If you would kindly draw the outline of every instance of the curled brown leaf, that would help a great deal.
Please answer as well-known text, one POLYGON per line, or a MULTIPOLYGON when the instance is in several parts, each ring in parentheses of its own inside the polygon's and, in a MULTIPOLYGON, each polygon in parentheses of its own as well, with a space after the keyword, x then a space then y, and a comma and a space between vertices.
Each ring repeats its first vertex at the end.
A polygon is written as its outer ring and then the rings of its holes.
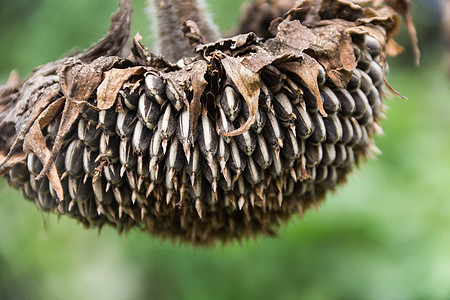
MULTIPOLYGON (((28 155, 24 152, 18 152, 14 154, 8 159, 7 159, 0 169, 0 176, 1 176, 5 175, 8 171, 16 165, 19 164, 26 164, 27 156, 28 155)), ((4 153, 0 152, 0 161, 2 161, 6 159, 6 155, 4 153)))
POLYGON ((255 121, 258 108, 258 102, 260 91, 260 78, 259 74, 252 71, 242 64, 242 59, 228 56, 227 56, 221 60, 221 61, 226 73, 243 97, 249 108, 249 117, 241 127, 230 132, 224 133, 220 133, 226 136, 236 136, 248 131, 255 121))
POLYGON ((321 96, 317 79, 319 74, 320 66, 318 62, 307 54, 304 54, 298 61, 282 63, 277 66, 281 69, 283 69, 295 74, 303 81, 305 85, 309 87, 313 93, 316 99, 318 105, 319 111, 322 116, 326 117, 327 115, 323 107, 323 101, 321 96))
POLYGON ((34 153, 39 158, 43 165, 49 165, 49 169, 46 174, 59 199, 60 200, 64 199, 63 190, 61 182, 55 165, 51 159, 52 152, 47 148, 45 138, 41 129, 48 125, 60 112, 64 103, 65 98, 59 98, 47 107, 33 124, 28 133, 26 134, 23 146, 24 151, 28 153, 34 153))
POLYGON ((146 72, 145 67, 140 66, 124 69, 120 69, 114 68, 108 71, 104 72, 104 78, 100 85, 98 86, 97 91, 97 108, 101 110, 106 110, 110 108, 115 104, 118 94, 124 83, 125 83, 133 76, 138 76, 143 74, 146 72))

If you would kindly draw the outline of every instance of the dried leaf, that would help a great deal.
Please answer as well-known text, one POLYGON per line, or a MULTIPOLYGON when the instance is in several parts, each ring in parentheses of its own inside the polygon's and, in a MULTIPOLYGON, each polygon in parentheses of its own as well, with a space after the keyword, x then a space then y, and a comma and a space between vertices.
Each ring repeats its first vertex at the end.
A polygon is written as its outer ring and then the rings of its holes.
POLYGON ((278 62, 289 61, 301 56, 301 52, 289 47, 283 45, 277 41, 273 39, 271 39, 264 44, 268 46, 266 50, 263 48, 254 53, 251 53, 247 56, 243 57, 242 62, 243 65, 250 70, 256 73, 265 67, 271 64, 278 62))
MULTIPOLYGON (((386 34, 381 28, 372 26, 359 26, 348 29, 349 34, 367 34, 371 36, 377 40, 380 44, 383 49, 387 48, 386 47, 386 34)), ((383 69, 383 79, 385 84, 389 91, 390 91, 395 95, 403 99, 407 99, 403 95, 398 92, 387 82, 385 74, 386 66, 386 57, 387 53, 383 50, 380 54, 380 64, 383 69)))
POLYGON ((0 163, 0 167, 1 169, 13 155, 22 145, 25 137, 28 132, 35 121, 41 114, 50 104, 52 101, 60 92, 58 87, 54 87, 53 89, 50 88, 46 91, 47 93, 41 96, 34 107, 33 105, 30 110, 32 111, 28 120, 21 128, 14 141, 10 147, 8 153, 4 159, 0 163))
POLYGON ((100 85, 98 86, 97 91, 97 108, 101 110, 106 110, 110 108, 115 104, 118 94, 124 83, 128 81, 132 76, 136 76, 144 74, 146 70, 144 67, 139 66, 125 69, 112 69, 104 73, 104 78, 100 85))
POLYGON ((360 18, 364 18, 364 12, 361 6, 356 4, 352 1, 346 0, 323 0, 319 13, 320 16, 323 20, 328 19, 340 19, 350 21, 355 21, 360 18))
POLYGON ((320 1, 314 0, 303 0, 305 1, 300 1, 298 5, 287 12, 284 17, 291 20, 300 20, 304 24, 314 23, 320 20, 319 15, 319 11, 321 7, 320 1))
MULTIPOLYGON (((190 130, 192 139, 194 138, 194 134, 196 130, 197 121, 200 116, 202 112, 202 106, 200 100, 203 93, 208 83, 204 77, 207 71, 208 67, 206 61, 201 60, 197 62, 194 66, 190 74, 190 79, 192 83, 193 93, 193 97, 192 101, 188 104, 190 116, 190 130)), ((191 142, 193 143, 193 139, 191 142)))
POLYGON ((90 97, 102 80, 103 72, 110 69, 115 66, 128 63, 125 59, 113 56, 101 57, 88 64, 83 63, 77 59, 70 60, 63 66, 59 72, 60 83, 61 89, 66 99, 57 135, 52 149, 50 158, 46 162, 41 172, 35 179, 40 180, 49 170, 56 156, 59 152, 62 146, 65 137, 76 120, 84 105, 88 103, 86 101, 90 97))
POLYGON ((156 55, 151 52, 144 46, 139 42, 142 38, 138 32, 133 39, 133 45, 131 49, 132 54, 135 61, 136 61, 136 65, 148 66, 161 69, 168 69, 169 71, 181 69, 177 65, 172 63, 160 55, 156 55))
POLYGON ((345 87, 350 79, 353 71, 356 66, 356 60, 353 49, 351 37, 342 25, 336 24, 312 29, 317 38, 317 42, 312 45, 310 49, 314 52, 316 58, 326 70, 328 75, 334 84, 339 87, 345 87))
POLYGON ((404 48, 395 42, 396 41, 392 39, 388 41, 387 46, 387 55, 394 57, 399 55, 399 54, 403 53, 404 49, 404 48))
POLYGON ((226 56, 221 62, 227 74, 247 103, 249 110, 249 119, 239 128, 230 132, 222 133, 225 136, 234 136, 239 135, 249 130, 252 124, 255 122, 258 109, 258 102, 260 91, 260 77, 258 73, 253 72, 242 64, 242 59, 226 56))
POLYGON ((249 32, 251 33, 242 34, 229 38, 221 38, 214 42, 209 43, 202 45, 197 46, 195 50, 196 52, 203 53, 203 55, 208 55, 213 52, 222 50, 225 51, 230 52, 230 50, 235 50, 257 44, 257 36, 253 32, 249 32))
POLYGON ((291 72, 295 74, 310 88, 314 95, 316 99, 318 106, 320 112, 322 116, 326 117, 327 115, 323 107, 323 103, 319 88, 318 81, 317 81, 320 66, 318 62, 314 59, 308 55, 304 54, 299 61, 283 63, 276 66, 282 69, 291 72))
MULTIPOLYGON (((27 158, 27 154, 24 152, 18 152, 13 155, 7 160, 5 162, 0 169, 0 176, 1 176, 5 175, 8 171, 16 165, 19 164, 26 164, 27 158)), ((0 161, 2 161, 6 159, 6 155, 5 154, 0 152, 0 161)))
POLYGON ((46 174, 59 199, 60 200, 64 199, 63 190, 61 182, 55 165, 51 159, 51 151, 47 148, 45 138, 41 129, 48 125, 60 112, 65 101, 65 98, 59 98, 47 107, 44 111, 34 123, 25 137, 23 148, 26 152, 35 154, 39 158, 43 165, 49 165, 49 169, 46 174))
POLYGON ((307 27, 302 25, 299 20, 291 21, 285 20, 278 25, 277 30, 276 38, 282 43, 292 48, 300 50, 304 50, 309 48, 312 44, 317 42, 316 37, 312 31, 307 27))

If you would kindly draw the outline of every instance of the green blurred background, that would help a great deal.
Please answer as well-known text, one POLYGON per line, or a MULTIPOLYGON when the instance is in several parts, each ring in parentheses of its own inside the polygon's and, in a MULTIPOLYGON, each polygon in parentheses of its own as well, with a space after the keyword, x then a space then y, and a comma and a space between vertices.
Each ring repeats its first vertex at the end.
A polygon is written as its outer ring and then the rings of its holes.
MULTIPOLYGON (((383 122, 385 136, 377 137, 377 144, 384 153, 375 160, 371 159, 351 176, 348 185, 329 195, 318 211, 309 211, 302 221, 296 217, 287 227, 281 228, 279 238, 267 238, 210 249, 196 249, 160 241, 139 232, 131 232, 127 237, 119 236, 113 229, 105 228, 99 238, 96 230, 86 230, 70 219, 40 214, 32 203, 24 201, 18 192, 8 187, 4 180, 0 180, 0 299, 450 299, 450 83, 444 72, 442 42, 439 36, 439 2, 430 0, 412 1, 421 41, 423 57, 421 67, 414 68, 410 50, 399 58, 390 60, 390 83, 410 100, 389 99, 388 119, 383 122)), ((11 69, 15 68, 25 77, 35 66, 58 59, 75 48, 84 49, 103 36, 108 26, 111 13, 116 9, 117 2, 112 0, 0 0, 0 84, 5 82, 11 69)), ((211 1, 209 5, 216 21, 222 29, 230 29, 239 19, 238 12, 241 0, 211 1)), ((139 29, 145 44, 150 45, 152 38, 144 0, 134 0, 133 36, 139 29)), ((399 42, 410 49, 408 37, 403 32, 399 42)))

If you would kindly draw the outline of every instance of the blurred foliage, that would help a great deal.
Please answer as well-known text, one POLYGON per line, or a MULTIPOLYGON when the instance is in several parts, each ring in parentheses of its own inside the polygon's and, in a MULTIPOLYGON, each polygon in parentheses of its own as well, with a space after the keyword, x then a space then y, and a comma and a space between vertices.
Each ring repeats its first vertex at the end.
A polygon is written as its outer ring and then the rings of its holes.
MULTIPOLYGON (((0 299, 270 299, 450 299, 450 156, 447 151, 450 147, 450 83, 442 67, 438 31, 439 14, 438 1, 413 1, 419 27, 419 35, 425 38, 422 66, 414 69, 407 51, 406 59, 391 59, 390 83, 410 100, 388 99, 388 119, 383 122, 385 135, 377 138, 377 144, 384 153, 375 160, 371 160, 350 177, 348 185, 329 195, 318 211, 309 211, 303 220, 295 219, 280 231, 280 238, 262 239, 210 249, 196 249, 160 241, 138 232, 131 232, 128 237, 119 237, 113 229, 105 228, 99 238, 95 230, 84 230, 73 220, 38 213, 32 203, 23 200, 20 194, 7 186, 3 179, 0 184, 0 299)), ((0 0, 0 82, 4 82, 12 68, 17 68, 24 77, 35 66, 59 58, 76 46, 83 50, 100 38, 107 29, 110 14, 115 10, 116 0, 72 0, 68 1, 46 0, 0 0)), ((209 2, 216 20, 222 28, 229 28, 238 21, 239 0, 209 2)), ((147 23, 144 0, 135 0, 132 35, 139 29, 148 45, 151 40, 151 28, 147 23)), ((401 37, 402 44, 408 48, 408 38, 401 37)))

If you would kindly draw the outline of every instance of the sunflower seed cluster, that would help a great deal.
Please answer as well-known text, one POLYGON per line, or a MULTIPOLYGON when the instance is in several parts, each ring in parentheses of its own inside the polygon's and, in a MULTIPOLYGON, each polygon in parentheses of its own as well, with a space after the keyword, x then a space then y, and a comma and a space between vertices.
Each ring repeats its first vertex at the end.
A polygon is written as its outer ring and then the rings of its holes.
MULTIPOLYGON (((379 130, 377 122, 382 116, 383 70, 379 63, 381 47, 376 40, 367 36, 362 47, 353 45, 358 64, 346 89, 338 88, 331 83, 324 69, 320 70, 318 81, 326 117, 322 115, 312 91, 296 76, 271 65, 262 69, 259 105, 256 120, 248 131, 236 136, 227 136, 223 134, 241 127, 249 117, 249 108, 231 81, 223 83, 214 113, 206 110, 199 118, 195 134, 190 129, 190 113, 173 84, 154 73, 147 73, 140 79, 138 88, 123 87, 119 94, 120 101, 112 108, 98 112, 86 105, 65 140, 65 144, 54 161, 64 189, 64 199, 59 201, 48 179, 34 180, 44 166, 35 154, 28 154, 27 165, 16 165, 9 173, 10 184, 21 190, 25 197, 35 202, 40 210, 74 217, 88 226, 112 225, 123 231, 138 227, 157 235, 203 244, 214 241, 246 238, 257 233, 272 234, 278 225, 296 213, 300 214, 323 198, 326 191, 333 189, 373 146, 372 135, 379 130)), ((49 149, 53 145, 61 117, 58 117, 43 130, 49 149)))

